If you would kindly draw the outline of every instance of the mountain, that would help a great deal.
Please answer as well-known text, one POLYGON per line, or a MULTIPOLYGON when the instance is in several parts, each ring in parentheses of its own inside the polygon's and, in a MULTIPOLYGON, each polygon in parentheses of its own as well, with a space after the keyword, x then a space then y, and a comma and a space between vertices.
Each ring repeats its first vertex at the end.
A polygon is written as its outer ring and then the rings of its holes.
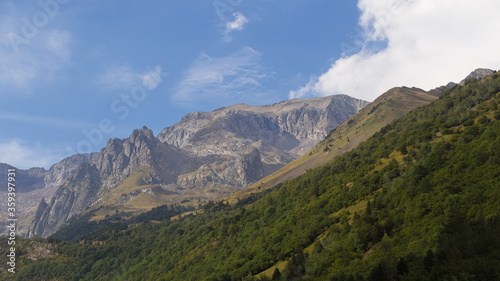
POLYGON ((451 81, 446 85, 427 91, 418 88, 398 87, 391 89, 380 96, 367 106, 351 117, 344 123, 339 126, 329 133, 327 137, 310 151, 285 166, 281 169, 260 180, 254 184, 247 188, 229 195, 226 199, 232 202, 249 194, 270 188, 278 184, 296 177, 305 173, 308 169, 315 168, 332 161, 336 157, 349 151, 355 148, 361 143, 365 141, 387 124, 403 116, 414 109, 426 105, 440 97, 442 93, 453 88, 457 85, 463 86, 468 81, 472 79, 482 79, 495 73, 492 69, 479 68, 472 72, 458 84, 451 81))
MULTIPOLYGON (((34 218, 40 203, 44 198, 51 198, 55 193, 62 183, 66 181, 74 175, 79 165, 92 159, 93 154, 78 154, 67 158, 56 164, 52 165, 48 171, 43 168, 32 168, 28 170, 16 169, 16 179, 17 183, 16 198, 17 202, 16 211, 19 216, 18 221, 18 233, 22 234, 27 232, 31 223, 34 218)), ((6 171, 10 168, 15 168, 7 164, 0 163, 0 184, 7 187, 6 178, 6 171)), ((0 223, 1 229, 0 234, 4 235, 7 234, 7 229, 4 227, 6 219, 6 213, 0 213, 0 223)), ((5 190, 0 190, 0 196, 7 199, 7 194, 5 190)), ((0 207, 6 209, 7 207, 7 201, 0 202, 0 207)))
POLYGON ((467 77, 462 80, 459 84, 463 86, 464 85, 469 81, 472 79, 481 79, 495 73, 496 72, 490 69, 480 68, 479 68, 474 71, 470 73, 467 77))
POLYGON ((448 89, 450 86, 442 87, 427 92, 417 88, 398 87, 390 90, 380 96, 367 106, 351 117, 345 122, 330 132, 320 143, 307 153, 286 165, 281 169, 260 180, 251 186, 247 188, 230 195, 228 199, 232 202, 238 198, 244 197, 247 194, 272 187, 287 180, 292 179, 304 173, 309 169, 317 167, 332 161, 336 157, 353 149, 379 131, 384 126, 414 109, 430 103, 438 98, 444 90, 448 89))
POLYGON ((267 106, 253 106, 241 104, 219 109, 212 112, 200 112, 189 114, 176 124, 163 130, 156 138, 147 127, 135 130, 128 139, 111 139, 101 151, 93 155, 92 159, 80 165, 72 177, 60 183, 60 187, 51 199, 41 203, 27 236, 50 236, 77 215, 91 215, 91 220, 101 220, 118 212, 132 216, 161 205, 172 205, 182 203, 196 207, 207 200, 212 200, 242 189, 282 167, 314 146, 330 131, 365 106, 367 102, 342 95, 328 97, 287 101, 267 106))
POLYGON ((262 141, 262 146, 288 151, 286 156, 295 157, 307 151, 310 147, 323 139, 325 135, 352 115, 367 105, 364 101, 356 100, 344 95, 339 95, 323 98, 313 98, 306 101, 298 99, 290 100, 267 106, 251 106, 244 104, 239 104, 207 113, 193 113, 186 116, 178 123, 162 131, 158 136, 160 141, 189 150, 198 155, 219 154, 229 154, 235 151, 239 151, 255 142, 262 141))
MULTIPOLYGON (((31 260, 28 251, 34 242, 27 240, 20 245, 19 267, 16 280, 50 279, 103 280, 233 280, 500 280, 500 274, 500 220, 499 190, 500 174, 500 75, 495 73, 483 79, 470 81, 464 86, 456 85, 431 103, 415 109, 387 125, 364 142, 325 165, 308 170, 305 174, 260 193, 251 195, 230 206, 223 201, 207 204, 198 215, 186 215, 178 219, 130 224, 119 230, 101 230, 72 243, 54 241, 42 243, 50 255, 44 260, 31 260)), ((0 247, 7 248, 4 240, 0 247)))

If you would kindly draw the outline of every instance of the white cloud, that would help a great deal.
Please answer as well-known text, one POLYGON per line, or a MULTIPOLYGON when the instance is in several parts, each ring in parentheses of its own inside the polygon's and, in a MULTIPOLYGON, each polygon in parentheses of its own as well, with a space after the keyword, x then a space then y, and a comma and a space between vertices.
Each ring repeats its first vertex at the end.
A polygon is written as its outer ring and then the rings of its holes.
POLYGON ((26 17, 13 3, 4 3, 0 17, 0 52, 0 88, 4 93, 13 90, 21 92, 29 92, 36 86, 53 82, 60 72, 64 68, 71 64, 71 52, 72 34, 67 31, 49 26, 49 25, 31 29, 27 27, 31 24, 30 17, 26 17))
POLYGON ((500 37, 495 35, 495 31, 500 30, 500 19, 497 14, 500 9, 500 2, 491 0, 469 1, 465 0, 358 0, 358 6, 362 13, 359 22, 364 31, 364 43, 360 51, 349 56, 343 57, 334 62, 329 70, 303 87, 288 94, 291 98, 337 94, 341 93, 368 100, 372 100, 390 88, 397 86, 413 86, 429 89, 445 84, 450 81, 459 81, 476 68, 483 67, 495 69, 500 68, 500 57, 497 52, 500 45, 500 37), (382 49, 370 47, 382 42, 387 43, 382 49))
POLYGON ((103 74, 98 78, 99 84, 110 90, 128 90, 135 86, 142 85, 149 90, 155 90, 162 81, 162 76, 165 76, 166 74, 162 72, 162 68, 158 65, 152 70, 144 72, 138 71, 133 69, 127 65, 122 65, 120 66, 114 66, 107 68, 103 74))
POLYGON ((235 17, 234 21, 226 23, 226 30, 230 32, 231 31, 237 30, 241 30, 243 29, 245 24, 249 22, 249 20, 240 12, 238 12, 233 14, 234 18, 235 17))
POLYGON ((0 162, 9 164, 20 169, 27 169, 33 167, 43 167, 47 169, 53 164, 56 163, 62 159, 61 155, 55 151, 44 147, 40 144, 37 144, 33 146, 29 146, 26 142, 19 140, 10 140, 12 141, 0 143, 0 162))
POLYGON ((231 34, 234 31, 238 31, 243 30, 245 26, 249 21, 241 12, 237 12, 233 14, 234 18, 234 20, 230 22, 227 22, 225 28, 224 39, 227 41, 232 41, 231 34))
POLYGON ((183 78, 176 88, 172 100, 185 105, 190 105, 209 102, 220 102, 229 103, 237 100, 248 102, 267 99, 270 92, 262 83, 267 79, 272 77, 272 73, 266 70, 261 64, 261 54, 257 51, 249 47, 245 47, 239 51, 226 57, 214 58, 206 54, 202 54, 185 73, 183 78))

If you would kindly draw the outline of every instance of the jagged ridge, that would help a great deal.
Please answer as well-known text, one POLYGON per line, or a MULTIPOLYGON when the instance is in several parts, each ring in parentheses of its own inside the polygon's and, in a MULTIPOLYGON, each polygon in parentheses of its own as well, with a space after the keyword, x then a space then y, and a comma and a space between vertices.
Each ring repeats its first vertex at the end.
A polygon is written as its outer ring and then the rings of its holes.
POLYGON ((200 200, 214 199, 241 189, 278 169, 312 147, 330 131, 365 106, 367 102, 343 95, 303 100, 292 100, 261 107, 240 104, 206 113, 191 113, 173 126, 165 129, 156 138, 147 127, 133 131, 128 139, 111 139, 103 149, 80 167, 75 175, 64 183, 47 205, 41 203, 38 215, 34 220, 29 236, 49 236, 76 215, 85 212, 96 211, 96 219, 120 211, 133 213, 148 210, 161 204, 171 204, 192 201, 195 205, 200 200))

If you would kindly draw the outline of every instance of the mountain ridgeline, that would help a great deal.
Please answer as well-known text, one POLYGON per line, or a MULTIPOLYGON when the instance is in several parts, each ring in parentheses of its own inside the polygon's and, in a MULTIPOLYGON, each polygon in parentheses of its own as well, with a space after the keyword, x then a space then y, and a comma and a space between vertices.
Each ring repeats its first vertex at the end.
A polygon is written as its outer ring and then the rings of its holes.
MULTIPOLYGON (((78 154, 67 158, 56 164, 52 165, 49 171, 42 168, 32 168, 28 170, 17 169, 17 187, 18 185, 16 200, 19 204, 16 207, 19 215, 18 222, 18 230, 20 234, 26 233, 32 221, 35 217, 37 209, 41 206, 47 205, 44 199, 50 198, 54 195, 60 186, 74 176, 81 164, 87 162, 91 161, 94 154, 78 154)), ((2 212, 0 214, 1 221, 0 222, 1 229, 0 233, 5 234, 6 229, 5 225, 6 219, 6 213, 2 212)), ((5 173, 11 166, 7 164, 0 163, 0 167, 1 173, 5 173)), ((6 174, 0 175, 0 184, 7 186, 4 181, 7 179, 6 174)), ((0 207, 7 209, 7 200, 0 202, 0 207)), ((7 198, 6 190, 1 190, 0 195, 3 198, 7 198)))
POLYGON ((241 104, 219 109, 212 112, 198 112, 187 115, 178 123, 154 136, 152 131, 145 127, 133 131, 128 139, 110 139, 107 144, 100 152, 90 155, 73 170, 71 176, 58 183, 58 189, 47 200, 40 203, 27 235, 47 237, 54 233, 77 215, 88 216, 93 220, 100 220, 118 212, 133 216, 161 205, 172 205, 181 203, 196 207, 205 202, 242 189, 277 170, 317 144, 330 131, 369 103, 343 95, 329 97, 287 101, 267 106, 252 106, 241 104))
POLYGON ((22 240, 19 270, 12 280, 227 280, 318 280, 500 280, 500 274, 500 165, 500 75, 496 73, 479 80, 474 78, 443 92, 440 98, 415 110, 388 124, 366 141, 322 166, 308 171, 301 176, 259 193, 255 193, 231 205, 223 201, 207 204, 202 213, 185 215, 178 219, 127 225, 124 229, 95 232, 74 243, 53 241, 45 242, 22 240), (27 251, 36 245, 48 252, 45 259, 33 259, 27 251))
POLYGON ((234 200, 249 193, 275 186, 275 185, 294 178, 304 173, 309 169, 320 166, 332 161, 336 157, 357 147, 360 143, 364 142, 383 127, 396 119, 421 106, 426 105, 435 100, 447 89, 454 86, 454 82, 450 84, 430 91, 426 91, 417 88, 399 87, 391 89, 380 96, 378 98, 330 132, 324 140, 312 150, 295 160, 291 162, 278 171, 260 180, 248 188, 230 195, 228 199, 232 202, 234 200))

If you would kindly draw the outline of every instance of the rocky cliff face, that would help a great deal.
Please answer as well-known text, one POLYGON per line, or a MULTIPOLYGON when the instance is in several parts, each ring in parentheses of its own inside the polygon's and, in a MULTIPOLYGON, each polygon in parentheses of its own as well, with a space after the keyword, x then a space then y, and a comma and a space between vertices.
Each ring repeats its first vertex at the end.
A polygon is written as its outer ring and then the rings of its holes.
POLYGON ((124 180, 141 168, 146 168, 153 171, 147 181, 148 184, 164 184, 175 183, 178 174, 189 168, 183 151, 172 147, 159 141, 147 127, 138 130, 134 130, 128 139, 111 139, 103 149, 92 157, 90 161, 81 163, 74 174, 59 188, 48 204, 42 202, 39 207, 28 236, 39 236, 46 237, 54 233, 70 219, 88 208, 99 204, 105 195, 110 192, 124 180))
POLYGON ((37 211, 37 215, 31 228, 28 236, 47 236, 53 233, 53 230, 56 230, 63 226, 68 219, 86 209, 90 203, 97 199, 97 194, 101 185, 99 177, 99 172, 94 165, 88 163, 84 163, 79 166, 78 171, 69 181, 59 188, 48 205, 41 202, 37 211))
POLYGON ((464 86, 468 80, 471 79, 481 79, 486 77, 494 73, 495 73, 495 71, 490 69, 480 68, 478 68, 472 72, 464 79, 458 84, 464 86))
MULTIPOLYGON (((17 169, 16 175, 17 187, 17 193, 16 197, 17 201, 16 209, 18 216, 18 233, 21 235, 26 234, 40 204, 42 199, 50 200, 59 188, 76 173, 80 164, 90 161, 94 154, 78 154, 67 158, 58 163, 53 165, 48 171, 43 168, 32 168, 28 170, 17 169)), ((6 170, 12 166, 6 164, 0 163, 0 185, 6 186, 6 170)), ((5 213, 0 212, 0 226, 1 228, 0 235, 6 235, 6 228, 2 227, 5 220, 5 213)), ((0 207, 6 210, 6 201, 1 201, 0 207)), ((6 194, 4 190, 0 190, 0 196, 6 199, 6 194)))
POLYGON ((311 143, 319 141, 330 131, 365 106, 367 102, 342 95, 302 100, 290 100, 267 106, 252 106, 240 104, 224 108, 211 112, 198 112, 186 115, 182 120, 173 126, 165 129, 157 136, 161 141, 179 147, 188 149, 199 155, 218 153, 226 154, 239 151, 250 142, 262 141, 263 145, 286 151, 296 155, 311 147, 311 143), (247 140, 242 143, 228 140, 247 140))
POLYGON ((201 188, 233 187, 233 191, 242 188, 275 171, 307 151, 325 137, 329 132, 365 106, 367 102, 342 95, 302 100, 290 100, 266 106, 252 106, 244 104, 239 104, 209 112, 199 112, 186 115, 181 121, 159 133, 158 138, 161 142, 184 149, 195 155, 202 157, 217 156, 219 160, 200 167, 194 172, 180 176, 178 183, 181 187, 190 188, 194 186, 201 188))
POLYGON ((140 130, 134 130, 129 138, 124 140, 118 139, 109 140, 106 146, 95 158, 93 163, 99 173, 104 189, 108 189, 114 186, 130 175, 140 167, 155 167, 155 159, 159 157, 161 153, 158 148, 160 144, 153 134, 151 130, 144 128, 140 130))
POLYGON ((147 127, 133 131, 128 139, 111 139, 101 151, 86 158, 75 168, 75 163, 65 160, 74 168, 63 171, 59 164, 53 166, 54 172, 46 175, 47 180, 61 184, 52 199, 40 203, 28 236, 50 236, 74 216, 84 211, 97 210, 103 214, 107 212, 146 210, 157 205, 213 199, 246 187, 278 169, 309 149, 326 136, 328 132, 364 107, 368 103, 343 95, 326 97, 302 100, 291 100, 267 106, 252 106, 241 104, 219 109, 212 112, 201 112, 189 114, 176 124, 163 130, 156 138, 147 127))
POLYGON ((44 184, 45 188, 50 187, 55 187, 57 188, 64 184, 66 181, 68 179, 75 174, 78 168, 82 163, 86 163, 90 162, 95 155, 95 152, 90 154, 78 154, 68 157, 57 163, 51 166, 51 167, 44 175, 44 184))

